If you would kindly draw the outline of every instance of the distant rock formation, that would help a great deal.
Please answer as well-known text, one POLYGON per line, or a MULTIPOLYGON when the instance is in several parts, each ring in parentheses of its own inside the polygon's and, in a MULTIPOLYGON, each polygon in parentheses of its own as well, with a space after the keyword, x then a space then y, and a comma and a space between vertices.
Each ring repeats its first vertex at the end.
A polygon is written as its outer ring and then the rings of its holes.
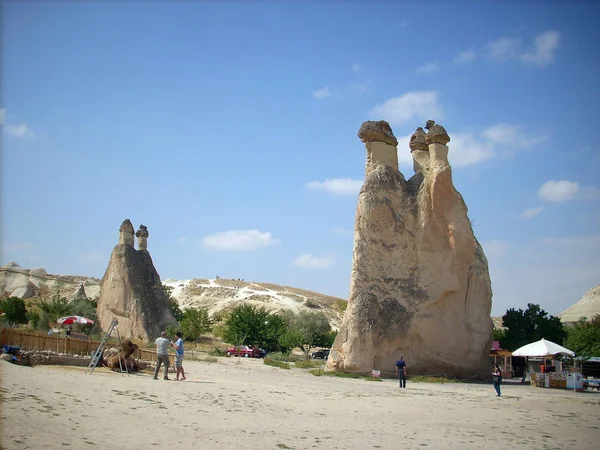
POLYGON ((83 283, 82 282, 76 290, 75 290, 71 296, 71 301, 76 300, 82 299, 86 299, 87 297, 86 291, 83 283))
POLYGON ((364 122, 357 134, 367 148, 366 178, 359 195, 355 225, 353 262, 348 306, 327 363, 328 369, 369 373, 374 368, 393 375, 397 358, 403 354, 410 374, 442 374, 461 377, 489 375, 489 352, 492 342, 491 299, 492 293, 486 257, 472 230, 463 198, 453 186, 452 171, 447 158, 449 137, 444 128, 429 120, 426 125, 427 134, 419 127, 410 139, 410 146, 416 174, 407 182, 398 169, 396 142, 389 124, 381 122, 364 122))
POLYGON ((134 227, 128 219, 121 224, 118 244, 114 248, 106 271, 100 283, 101 294, 98 303, 97 313, 100 321, 101 327, 106 330, 115 316, 119 322, 118 328, 121 337, 147 341, 155 339, 166 326, 176 321, 169 308, 168 300, 164 293, 160 277, 155 268, 151 257, 147 249, 147 242, 148 232, 146 227, 141 226, 137 233, 140 245, 139 251, 134 248, 134 227))
POLYGON ((589 323, 596 315, 600 315, 600 284, 591 289, 577 302, 559 314, 558 315, 562 322, 566 324, 578 322, 583 316, 589 323))

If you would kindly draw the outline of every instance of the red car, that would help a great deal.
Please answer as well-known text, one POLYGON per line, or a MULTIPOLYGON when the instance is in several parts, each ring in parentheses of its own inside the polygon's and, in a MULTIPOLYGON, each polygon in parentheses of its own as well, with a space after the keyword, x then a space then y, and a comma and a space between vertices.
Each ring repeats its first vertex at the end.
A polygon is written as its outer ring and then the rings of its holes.
POLYGON ((261 358, 261 350, 258 348, 251 348, 246 345, 240 345, 242 346, 228 348, 226 351, 226 356, 235 356, 250 357, 261 358))

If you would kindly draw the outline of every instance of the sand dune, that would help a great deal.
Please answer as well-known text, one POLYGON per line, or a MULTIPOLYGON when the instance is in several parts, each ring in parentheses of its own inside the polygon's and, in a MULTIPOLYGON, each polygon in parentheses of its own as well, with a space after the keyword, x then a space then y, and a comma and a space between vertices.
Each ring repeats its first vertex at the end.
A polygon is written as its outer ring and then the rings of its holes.
POLYGON ((379 382, 314 376, 301 369, 283 370, 264 365, 261 360, 220 358, 218 363, 185 361, 189 379, 184 382, 152 380, 150 373, 126 376, 100 369, 90 376, 82 368, 52 366, 20 367, 5 363, 0 364, 2 397, 0 445, 6 449, 74 448, 121 449, 179 448, 234 449, 330 449, 467 448, 512 449, 595 448, 600 438, 600 394, 541 389, 518 385, 503 385, 503 398, 496 398, 491 385, 409 383, 406 390, 398 389, 395 379, 379 382))

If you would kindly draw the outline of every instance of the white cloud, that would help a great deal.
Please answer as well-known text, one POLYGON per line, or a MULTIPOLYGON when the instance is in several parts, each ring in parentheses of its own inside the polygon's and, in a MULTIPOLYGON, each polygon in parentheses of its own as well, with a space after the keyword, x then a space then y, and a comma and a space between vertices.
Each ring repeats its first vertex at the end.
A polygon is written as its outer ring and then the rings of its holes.
POLYGON ((354 231, 350 229, 347 229, 343 227, 335 227, 334 229, 334 233, 339 235, 346 236, 352 236, 354 235, 354 231))
POLYGON ((560 33, 554 30, 550 30, 536 36, 530 49, 524 51, 521 38, 502 37, 487 44, 487 54, 490 59, 497 62, 502 62, 517 59, 527 64, 532 64, 542 66, 550 64, 555 58, 555 54, 559 44, 560 38, 560 33))
POLYGON ((188 241, 187 237, 182 236, 177 239, 177 242, 182 243, 186 243, 188 241))
POLYGON ((494 157, 495 153, 494 144, 491 142, 483 140, 472 133, 456 133, 451 136, 451 141, 449 145, 452 153, 448 157, 453 167, 464 167, 480 163, 494 157))
POLYGON ((98 250, 93 250, 83 256, 83 259, 87 261, 99 261, 103 259, 102 257, 102 253, 98 250))
POLYGON ((538 206, 538 207, 526 209, 521 215, 521 217, 525 219, 529 219, 539 214, 544 210, 544 206, 538 206))
POLYGON ((443 117, 443 109, 438 100, 438 96, 437 92, 431 91, 412 91, 398 97, 390 98, 381 105, 377 105, 371 110, 370 115, 387 121, 393 125, 401 125, 414 118, 426 120, 435 116, 436 120, 443 117))
POLYGON ((580 187, 578 183, 566 180, 550 180, 541 186, 538 191, 538 195, 541 200, 551 202, 561 202, 573 199, 579 191, 580 187))
POLYGON ((355 73, 357 73, 361 71, 362 69, 362 65, 360 64, 355 64, 353 65, 352 66, 352 71, 355 73))
POLYGON ((15 124, 7 124, 3 126, 4 132, 9 135, 14 137, 21 138, 32 138, 34 135, 33 131, 25 124, 13 125, 15 124))
POLYGON ((331 91, 329 86, 327 86, 312 92, 311 96, 315 99, 320 99, 331 96, 331 91))
POLYGON ((468 49, 463 51, 460 54, 454 58, 453 62, 456 64, 460 64, 468 62, 472 60, 476 57, 476 54, 473 47, 468 49))
POLYGON ((503 123, 487 128, 482 134, 484 137, 497 144, 503 145, 511 149, 527 149, 545 141, 548 137, 547 135, 543 135, 534 137, 529 137, 522 131, 522 127, 518 125, 513 125, 505 123, 503 123))
POLYGON ((521 49, 521 39, 517 38, 502 37, 494 41, 489 42, 487 45, 488 57, 494 61, 501 62, 516 58, 519 56, 521 49))
POLYGON ((354 196, 358 194, 363 184, 364 180, 360 180, 345 178, 337 178, 333 179, 328 179, 324 181, 313 181, 306 183, 305 188, 311 190, 323 190, 335 195, 350 195, 354 196))
POLYGON ((439 71, 439 64, 436 62, 430 62, 416 68, 414 72, 421 74, 425 74, 437 72, 439 71))
POLYGON ((556 31, 547 31, 547 32, 537 35, 534 41, 534 46, 533 51, 524 53, 521 57, 523 62, 544 66, 554 61, 560 38, 560 33, 556 31))
POLYGON ((496 259, 506 254, 509 248, 509 243, 498 239, 494 239, 489 241, 480 243, 487 257, 490 258, 496 259))
POLYGON ((316 270, 320 270, 327 269, 333 266, 335 263, 334 259, 330 256, 325 256, 321 257, 315 256, 311 254, 303 254, 297 258, 292 261, 292 264, 299 267, 307 269, 316 270))
POLYGON ((244 251, 255 250, 274 245, 280 242, 278 239, 274 239, 270 232, 263 233, 255 229, 253 230, 234 230, 226 231, 207 236, 202 239, 202 245, 206 247, 213 248, 219 250, 244 251))

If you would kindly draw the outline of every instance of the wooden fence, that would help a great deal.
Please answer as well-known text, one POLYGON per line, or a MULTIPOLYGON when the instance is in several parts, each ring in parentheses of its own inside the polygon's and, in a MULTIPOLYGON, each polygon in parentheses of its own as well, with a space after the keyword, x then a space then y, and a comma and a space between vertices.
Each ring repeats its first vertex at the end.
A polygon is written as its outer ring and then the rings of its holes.
MULTIPOLYGON (((92 356, 100 344, 100 341, 82 340, 73 338, 49 336, 42 333, 23 332, 16 329, 6 328, 0 332, 0 347, 6 345, 19 347, 23 350, 52 351, 69 355, 92 356)), ((135 359, 150 361, 156 361, 156 351, 154 350, 139 348, 133 355, 135 359)), ((110 342, 105 347, 113 346, 118 347, 118 343, 110 342)), ((174 365, 174 355, 169 355, 171 365, 174 365)))

